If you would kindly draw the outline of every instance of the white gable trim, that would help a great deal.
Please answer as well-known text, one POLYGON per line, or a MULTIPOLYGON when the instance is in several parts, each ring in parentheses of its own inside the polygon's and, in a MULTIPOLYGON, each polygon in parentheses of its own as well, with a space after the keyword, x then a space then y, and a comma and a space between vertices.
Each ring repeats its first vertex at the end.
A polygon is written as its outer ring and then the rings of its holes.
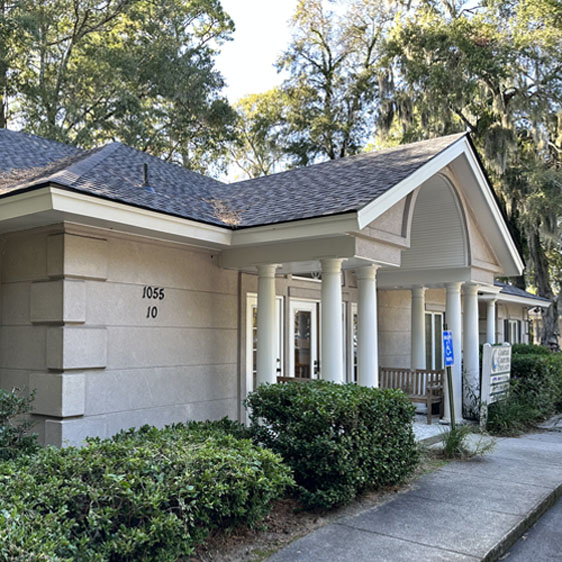
POLYGON ((465 151, 461 143, 464 139, 464 136, 446 149, 396 185, 358 211, 358 218, 359 228, 363 229, 381 215, 392 207, 426 181, 439 172, 453 160, 465 151))
POLYGON ((478 159, 468 139, 464 136, 463 143, 466 147, 465 153, 468 159, 476 178, 481 191, 485 198, 487 203, 493 214, 495 222, 501 233, 516 267, 521 275, 524 269, 524 264, 516 247, 513 239, 497 203, 492 190, 486 178, 483 170, 478 161, 478 159))
POLYGON ((463 136, 446 149, 388 191, 358 211, 358 221, 360 230, 365 227, 440 171, 461 155, 465 156, 487 205, 500 235, 507 248, 514 269, 519 275, 523 271, 524 265, 502 215, 489 184, 467 137, 463 136))

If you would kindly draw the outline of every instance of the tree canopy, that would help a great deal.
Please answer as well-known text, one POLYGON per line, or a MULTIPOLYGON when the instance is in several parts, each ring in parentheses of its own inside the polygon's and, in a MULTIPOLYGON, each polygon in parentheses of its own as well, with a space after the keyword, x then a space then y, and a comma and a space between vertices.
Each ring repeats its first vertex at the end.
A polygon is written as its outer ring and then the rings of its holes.
MULTIPOLYGON (((543 342, 555 345, 557 330, 557 298, 562 282, 560 263, 562 215, 562 6, 558 0, 406 0, 388 3, 382 0, 343 0, 335 2, 300 0, 292 22, 294 38, 277 65, 289 73, 274 97, 261 99, 268 109, 257 114, 245 111, 243 121, 246 130, 258 127, 261 137, 275 142, 275 153, 270 151, 268 143, 254 144, 253 150, 263 151, 261 161, 274 154, 277 164, 286 167, 351 155, 368 147, 399 144, 466 130, 471 132, 505 211, 513 234, 527 260, 527 279, 518 279, 518 285, 533 284, 540 295, 556 301, 543 318, 543 342), (267 115, 275 115, 268 129, 267 115), (278 104, 273 112, 269 103, 278 104)), ((235 160, 240 162, 249 156, 248 146, 239 145, 235 160)), ((267 173, 271 170, 257 167, 245 168, 249 177, 267 173)))
POLYGON ((561 252, 562 216, 562 6, 557 0, 490 0, 479 2, 441 2, 428 0, 407 11, 389 35, 386 47, 387 59, 383 69, 389 86, 381 103, 378 134, 381 141, 404 142, 467 128, 479 148, 507 214, 512 231, 528 261, 528 281, 535 285, 540 295, 556 301, 543 318, 542 342, 556 346, 558 312, 556 294, 562 284, 559 268, 550 266, 550 258, 561 252))
POLYGON ((224 80, 214 68, 214 56, 218 45, 227 39, 235 27, 217 0, 52 0, 0 0, 0 32, 7 48, 0 51, 0 70, 1 122, 22 124, 25 130, 47 137, 88 147, 110 140, 120 140, 131 146, 203 171, 211 166, 217 154, 224 151, 224 141, 230 137, 234 114, 226 99, 220 95, 224 80))

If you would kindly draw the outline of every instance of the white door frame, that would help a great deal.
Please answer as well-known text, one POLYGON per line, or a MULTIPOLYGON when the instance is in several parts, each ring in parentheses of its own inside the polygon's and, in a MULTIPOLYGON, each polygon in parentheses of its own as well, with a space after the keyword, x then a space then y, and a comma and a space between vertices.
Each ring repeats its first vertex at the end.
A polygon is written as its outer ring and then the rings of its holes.
POLYGON ((443 363, 444 359, 442 337, 439 337, 439 341, 435 342, 435 323, 438 315, 440 318, 440 333, 442 333, 444 328, 444 314, 442 311, 426 310, 424 320, 424 331, 426 327, 426 319, 428 315, 431 319, 431 342, 426 341, 426 346, 430 345, 431 353, 431 364, 426 366, 427 369, 435 369, 439 370, 444 368, 443 363), (437 345, 441 346, 441 365, 436 365, 436 347, 437 345))
MULTIPOLYGON (((247 293, 246 296, 246 395, 254 389, 253 338, 253 310, 257 308, 257 293, 247 293)), ((283 341, 283 296, 276 296, 276 327, 277 325, 276 350, 278 376, 283 376, 283 363, 282 359, 283 341)))
POLYGON ((295 348, 294 344, 295 334, 295 326, 294 324, 295 314, 300 311, 311 312, 310 355, 310 368, 311 378, 317 378, 315 371, 315 363, 318 359, 318 318, 317 314, 319 301, 314 300, 294 299, 290 299, 290 306, 289 331, 289 372, 288 376, 295 376, 295 348))

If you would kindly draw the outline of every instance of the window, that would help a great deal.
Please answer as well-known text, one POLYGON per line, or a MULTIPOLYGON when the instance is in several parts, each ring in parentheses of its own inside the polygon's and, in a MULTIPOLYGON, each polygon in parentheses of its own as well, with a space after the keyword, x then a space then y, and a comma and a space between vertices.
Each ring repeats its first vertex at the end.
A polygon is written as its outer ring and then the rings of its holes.
POLYGON ((439 312, 425 312, 425 329, 426 351, 426 369, 443 369, 442 333, 443 329, 443 313, 439 312))
POLYGON ((521 343, 522 339, 522 324, 521 320, 516 320, 504 319, 504 342, 510 343, 512 344, 517 343, 521 343))

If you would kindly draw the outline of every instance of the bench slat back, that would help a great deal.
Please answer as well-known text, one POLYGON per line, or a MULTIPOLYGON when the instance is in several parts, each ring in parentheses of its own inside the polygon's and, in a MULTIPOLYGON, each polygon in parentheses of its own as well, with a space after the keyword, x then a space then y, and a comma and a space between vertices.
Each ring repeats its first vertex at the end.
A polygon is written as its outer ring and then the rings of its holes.
POLYGON ((393 388, 403 390, 407 395, 414 396, 424 397, 427 393, 430 387, 436 390, 443 388, 444 370, 419 369, 415 370, 400 368, 395 368, 381 367, 379 370, 379 387, 384 388, 393 388))

